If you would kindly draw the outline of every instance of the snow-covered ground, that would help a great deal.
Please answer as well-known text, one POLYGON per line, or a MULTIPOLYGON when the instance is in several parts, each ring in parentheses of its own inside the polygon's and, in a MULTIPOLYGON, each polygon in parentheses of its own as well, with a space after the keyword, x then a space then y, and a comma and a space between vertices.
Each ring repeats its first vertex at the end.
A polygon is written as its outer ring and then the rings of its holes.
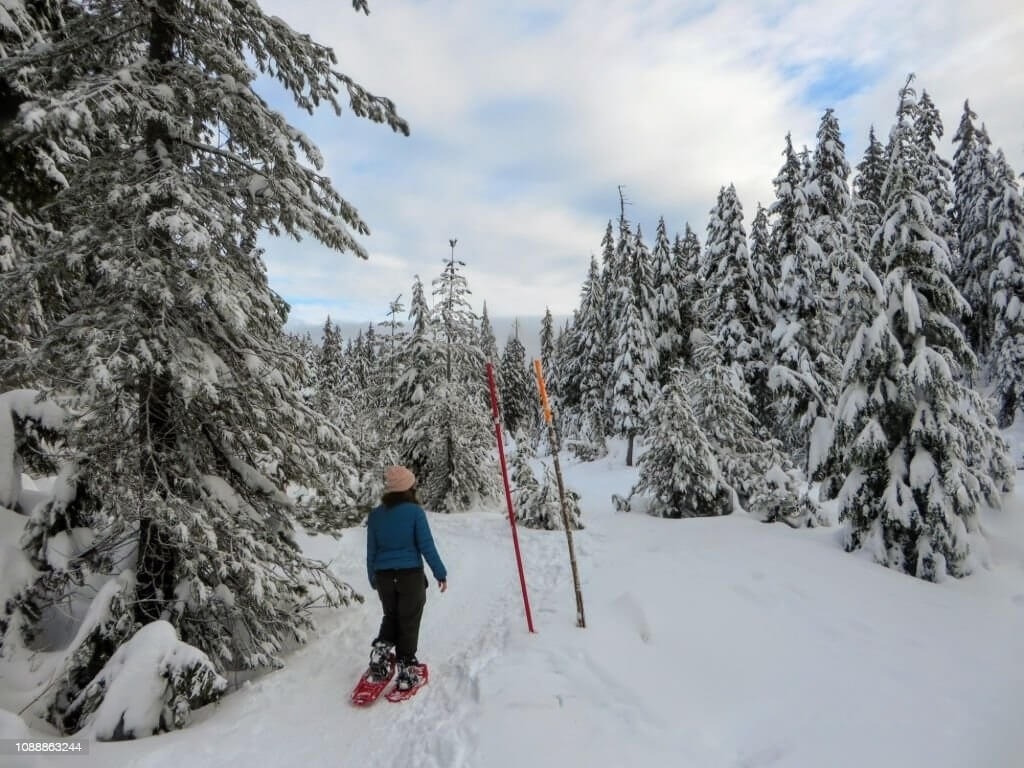
MULTIPOLYGON (((91 744, 90 754, 49 759, 84 768, 212 768, 221 766, 458 767, 677 766, 683 768, 916 768, 1013 768, 1024 763, 1024 491, 1019 489, 1006 510, 985 519, 990 535, 990 567, 964 580, 937 585, 910 578, 841 551, 837 529, 798 531, 737 516, 717 519, 665 520, 613 512, 610 495, 627 493, 636 472, 625 467, 620 444, 611 457, 593 464, 565 463, 567 481, 581 492, 586 529, 576 534, 588 628, 575 628, 575 603, 563 533, 519 530, 537 634, 527 633, 507 521, 500 505, 459 516, 431 515, 431 525, 450 574, 450 590, 442 596, 431 583, 419 655, 431 665, 431 683, 412 700, 396 705, 381 700, 369 709, 353 709, 346 697, 364 666, 379 617, 378 601, 365 585, 363 530, 351 530, 340 540, 309 538, 307 548, 368 595, 361 607, 322 613, 320 637, 294 654, 285 669, 248 682, 222 701, 198 712, 187 730, 132 742, 91 744)), ((11 714, 2 721, 5 736, 21 725, 11 714)))

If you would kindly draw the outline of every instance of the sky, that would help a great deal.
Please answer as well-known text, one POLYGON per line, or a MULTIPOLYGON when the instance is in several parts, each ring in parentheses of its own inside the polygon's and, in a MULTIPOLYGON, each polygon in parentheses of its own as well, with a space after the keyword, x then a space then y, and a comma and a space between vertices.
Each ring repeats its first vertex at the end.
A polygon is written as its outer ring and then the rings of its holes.
POLYGON ((948 158, 966 97, 1018 173, 1024 167, 1024 5, 1014 0, 880 0, 684 2, 659 0, 444 0, 371 0, 369 17, 336 0, 263 0, 263 9, 336 51, 339 69, 373 92, 391 98, 411 127, 410 137, 328 107, 310 115, 295 108, 280 87, 261 79, 259 91, 319 145, 326 159, 325 172, 371 228, 361 240, 369 260, 330 251, 311 238, 264 240, 270 285, 292 305, 291 323, 321 325, 327 316, 347 322, 381 321, 396 296, 407 306, 414 274, 428 283, 439 274, 453 237, 478 309, 485 300, 491 317, 571 315, 591 254, 598 254, 607 220, 618 215, 618 186, 624 184, 628 216, 651 242, 659 216, 664 216, 671 236, 689 223, 703 240, 707 216, 721 185, 735 183, 749 223, 758 202, 769 205, 786 133, 811 148, 823 110, 835 108, 852 167, 860 160, 872 123, 883 143, 892 123, 898 91, 911 71, 941 110, 946 132, 941 149, 948 158))

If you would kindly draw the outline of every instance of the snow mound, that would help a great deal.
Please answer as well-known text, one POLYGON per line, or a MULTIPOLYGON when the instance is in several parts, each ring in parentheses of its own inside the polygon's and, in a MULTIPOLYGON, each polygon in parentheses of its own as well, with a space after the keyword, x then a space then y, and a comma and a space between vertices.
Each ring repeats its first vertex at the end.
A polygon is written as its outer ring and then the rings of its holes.
POLYGON ((125 644, 118 649, 101 671, 72 704, 72 709, 94 710, 94 714, 85 731, 100 741, 131 739, 183 727, 187 722, 191 709, 213 700, 227 688, 227 681, 214 670, 206 654, 179 640, 173 626, 165 621, 156 621, 144 626, 125 644))

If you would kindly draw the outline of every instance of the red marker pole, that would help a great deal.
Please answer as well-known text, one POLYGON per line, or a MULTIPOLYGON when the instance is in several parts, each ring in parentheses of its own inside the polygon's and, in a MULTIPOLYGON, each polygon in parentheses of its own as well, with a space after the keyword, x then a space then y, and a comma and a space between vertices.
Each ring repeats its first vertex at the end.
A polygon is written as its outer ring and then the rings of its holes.
POLYGON ((507 502, 508 514, 521 586, 528 628, 531 633, 535 632, 533 624, 523 566, 517 532, 516 521, 507 470, 498 406, 497 392, 492 365, 488 362, 486 369, 491 399, 493 420, 494 424, 504 487, 507 502))

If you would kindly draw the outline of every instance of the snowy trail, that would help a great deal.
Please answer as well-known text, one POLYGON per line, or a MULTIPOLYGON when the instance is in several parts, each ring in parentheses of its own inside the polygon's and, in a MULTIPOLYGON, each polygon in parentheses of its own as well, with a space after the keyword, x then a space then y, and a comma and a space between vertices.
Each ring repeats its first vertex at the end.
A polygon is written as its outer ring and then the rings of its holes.
POLYGON ((189 729, 131 743, 93 744, 91 756, 75 758, 75 765, 118 768, 211 768, 224 765, 451 768, 563 768, 643 764, 699 768, 849 768, 927 765, 931 768, 1012 768, 1024 753, 1024 735, 1016 720, 1024 699, 1024 472, 1009 509, 987 521, 993 533, 992 567, 961 582, 932 586, 841 551, 836 528, 802 532, 759 524, 741 515, 721 519, 674 521, 614 513, 609 496, 629 488, 634 474, 616 453, 601 463, 564 465, 569 483, 583 493, 585 530, 575 535, 589 628, 578 630, 563 533, 519 530, 537 635, 527 631, 507 522, 499 507, 457 516, 430 515, 432 529, 452 577, 448 594, 429 589, 419 654, 431 667, 431 681, 415 698, 396 706, 382 700, 367 709, 352 708, 346 698, 364 665, 380 617, 379 601, 365 586, 363 529, 352 530, 339 542, 319 537, 306 543, 312 555, 338 561, 338 574, 365 592, 365 605, 323 613, 320 636, 291 656, 285 669, 263 677, 197 714, 189 729))
MULTIPOLYGON (((480 703, 480 675, 501 655, 512 633, 526 634, 521 595, 506 518, 495 510, 451 517, 430 516, 434 534, 451 575, 449 591, 442 596, 432 578, 423 621, 419 657, 431 665, 431 682, 413 699, 396 706, 381 699, 368 709, 355 709, 347 702, 349 692, 364 668, 380 616, 379 600, 367 587, 364 568, 365 530, 349 530, 339 543, 327 538, 311 539, 312 555, 338 559, 337 574, 364 592, 366 603, 324 616, 321 637, 292 655, 284 669, 242 686, 241 690, 197 714, 188 730, 130 743, 93 745, 92 754, 75 762, 79 765, 178 768, 185 762, 192 764, 253 764, 279 766, 332 765, 373 766, 472 766, 473 734, 466 730, 467 713, 480 703)), ((532 599, 542 598, 558 574, 553 561, 564 556, 563 534, 521 531, 524 553, 533 567, 529 587, 532 599)))

